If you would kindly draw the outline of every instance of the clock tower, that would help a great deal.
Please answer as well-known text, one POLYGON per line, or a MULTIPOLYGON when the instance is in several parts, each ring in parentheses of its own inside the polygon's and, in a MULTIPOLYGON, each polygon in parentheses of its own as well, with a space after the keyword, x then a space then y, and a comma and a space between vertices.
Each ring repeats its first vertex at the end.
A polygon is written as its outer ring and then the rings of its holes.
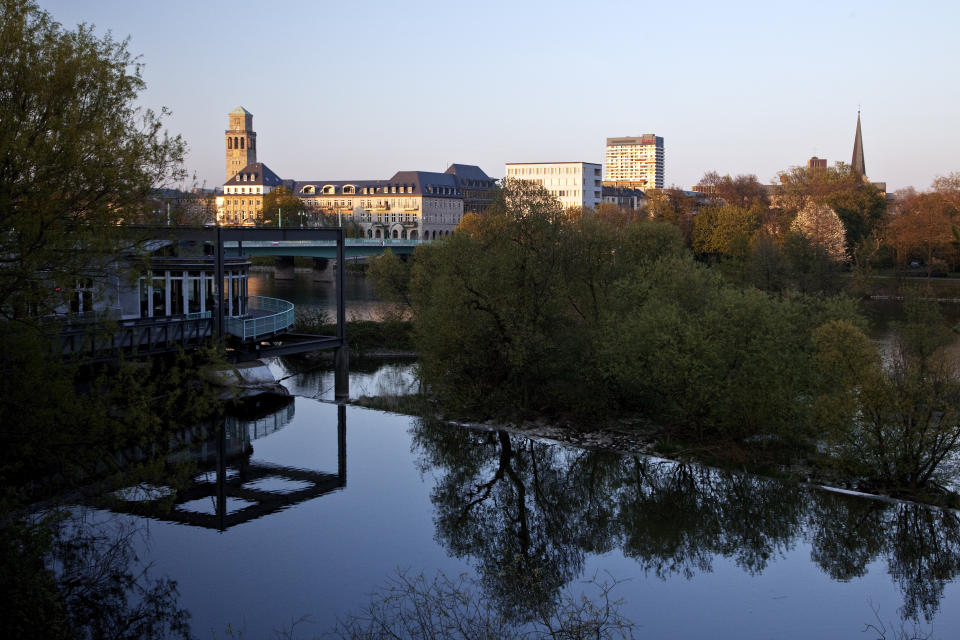
POLYGON ((228 181, 237 173, 249 164, 256 162, 256 134, 252 128, 252 114, 241 106, 228 114, 229 127, 225 132, 225 149, 226 159, 225 170, 226 176, 224 181, 228 181))

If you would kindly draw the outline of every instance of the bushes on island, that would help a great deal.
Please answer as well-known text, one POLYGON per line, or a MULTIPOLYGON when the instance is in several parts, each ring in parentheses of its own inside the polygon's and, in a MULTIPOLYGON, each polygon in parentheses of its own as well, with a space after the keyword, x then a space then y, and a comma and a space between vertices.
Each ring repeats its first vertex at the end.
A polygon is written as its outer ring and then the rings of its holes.
MULTIPOLYGON (((413 332, 424 386, 450 414, 499 419, 568 415, 583 420, 599 420, 628 412, 654 419, 672 435, 704 441, 777 442, 810 452, 825 447, 859 473, 899 487, 927 485, 958 448, 956 372, 937 364, 943 340, 924 351, 924 360, 904 355, 901 366, 885 366, 863 330, 865 324, 851 298, 806 295, 790 289, 772 293, 732 283, 717 270, 696 261, 674 225, 648 220, 615 226, 587 211, 566 211, 538 185, 507 180, 487 213, 466 216, 453 237, 418 248, 411 266, 387 256, 370 268, 379 283, 408 301, 414 318, 413 332), (928 451, 924 468, 902 473, 901 455, 916 461, 916 448, 928 451), (928 423, 927 436, 909 430, 917 419, 928 423)), ((902 329, 922 344, 935 320, 928 317, 902 329)))

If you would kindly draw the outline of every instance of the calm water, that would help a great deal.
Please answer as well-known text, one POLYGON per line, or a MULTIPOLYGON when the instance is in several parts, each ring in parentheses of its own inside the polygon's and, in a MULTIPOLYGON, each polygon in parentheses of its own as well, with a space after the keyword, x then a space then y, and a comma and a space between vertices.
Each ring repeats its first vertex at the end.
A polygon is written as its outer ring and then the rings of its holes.
MULTIPOLYGON (((759 477, 650 458, 593 452, 501 432, 453 428, 388 413, 332 404, 333 373, 325 370, 298 371, 296 360, 274 360, 269 365, 296 398, 290 405, 265 411, 254 420, 228 423, 221 448, 228 455, 218 483, 216 439, 196 443, 187 481, 173 505, 149 499, 171 492, 156 486, 148 499, 121 501, 111 511, 95 511, 96 518, 139 526, 138 551, 155 576, 168 576, 178 581, 181 605, 191 612, 194 633, 201 638, 228 636, 227 629, 243 631, 243 637, 265 638, 299 620, 294 637, 322 636, 338 618, 358 613, 397 571, 477 578, 475 598, 503 612, 518 614, 561 593, 598 595, 588 579, 615 580, 621 612, 637 624, 636 637, 832 638, 863 637, 864 625, 884 623, 890 639, 903 622, 942 639, 960 635, 960 519, 958 513, 795 486, 759 477)), ((275 282, 270 274, 256 274, 250 293, 280 297, 327 312, 333 308, 333 286, 313 283, 306 272, 295 280, 275 282)), ((416 387, 411 365, 384 364, 351 373, 351 396, 405 393, 416 387)), ((350 274, 346 298, 356 317, 377 317, 383 310, 365 279, 350 274)))
MULTIPOLYGON (((186 501, 143 517, 99 514, 142 524, 148 531, 140 550, 154 573, 177 579, 182 605, 191 611, 195 635, 224 637, 226 627, 245 629, 244 637, 263 638, 307 615, 312 622, 296 626, 298 638, 323 633, 341 616, 356 613, 398 569, 452 576, 465 572, 480 579, 479 598, 507 611, 548 600, 560 591, 595 593, 584 581, 596 575, 622 581, 614 591, 624 613, 638 624, 637 637, 676 638, 711 637, 772 638, 859 637, 866 623, 876 622, 874 608, 888 625, 912 618, 939 637, 955 637, 960 626, 960 519, 956 513, 796 487, 771 480, 649 458, 597 453, 500 432, 451 428, 403 416, 322 402, 332 384, 323 373, 294 376, 284 382, 298 395, 294 403, 249 423, 232 424, 229 440, 243 440, 226 469, 226 509, 218 519, 214 469, 207 444, 207 464, 198 466, 186 501)), ((409 369, 389 366, 354 377, 351 389, 385 389, 411 381, 409 369)), ((290 373, 280 361, 271 364, 279 375, 290 373)))
MULTIPOLYGON (((332 323, 336 318, 336 291, 333 283, 313 281, 313 272, 305 269, 296 270, 294 280, 276 280, 272 271, 266 270, 251 272, 248 283, 250 295, 256 295, 280 298, 294 303, 298 312, 313 312, 326 314, 332 323)), ((375 295, 371 282, 360 273, 348 270, 344 275, 345 285, 346 315, 348 320, 380 320, 386 313, 395 312, 394 306, 383 302, 375 295)))

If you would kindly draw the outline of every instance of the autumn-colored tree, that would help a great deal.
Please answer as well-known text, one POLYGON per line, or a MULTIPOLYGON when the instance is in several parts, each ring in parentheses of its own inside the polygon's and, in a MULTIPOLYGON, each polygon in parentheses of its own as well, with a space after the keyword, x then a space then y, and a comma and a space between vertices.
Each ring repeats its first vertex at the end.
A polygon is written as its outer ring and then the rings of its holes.
POLYGON ((959 259, 954 231, 960 223, 960 190, 950 188, 948 179, 938 178, 932 191, 920 193, 910 190, 902 193, 896 209, 887 226, 885 237, 887 244, 893 249, 897 264, 901 266, 912 260, 921 260, 930 272, 935 260, 942 260, 957 265, 959 259))
POLYGON ((729 174, 721 176, 713 170, 705 173, 699 182, 697 190, 713 198, 721 200, 726 204, 747 209, 757 204, 768 207, 770 203, 766 187, 752 174, 742 174, 732 178, 729 174))
POLYGON ((622 228, 627 225, 645 218, 647 215, 644 211, 627 208, 608 202, 601 202, 595 207, 594 212, 595 217, 618 228, 622 228))

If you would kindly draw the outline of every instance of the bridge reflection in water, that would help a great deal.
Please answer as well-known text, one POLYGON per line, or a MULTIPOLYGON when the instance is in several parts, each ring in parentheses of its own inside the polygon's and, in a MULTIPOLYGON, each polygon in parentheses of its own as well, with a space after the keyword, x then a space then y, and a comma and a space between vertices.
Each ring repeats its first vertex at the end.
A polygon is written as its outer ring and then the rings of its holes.
POLYGON ((241 419, 228 416, 220 423, 213 438, 201 441, 190 449, 171 456, 170 462, 185 462, 189 459, 199 464, 201 470, 187 487, 175 489, 170 487, 137 485, 114 493, 110 506, 111 511, 222 531, 342 489, 346 487, 346 407, 341 403, 337 408, 337 471, 332 473, 273 464, 252 459, 252 441, 280 430, 293 419, 295 403, 292 399, 280 409, 253 419, 241 419))

